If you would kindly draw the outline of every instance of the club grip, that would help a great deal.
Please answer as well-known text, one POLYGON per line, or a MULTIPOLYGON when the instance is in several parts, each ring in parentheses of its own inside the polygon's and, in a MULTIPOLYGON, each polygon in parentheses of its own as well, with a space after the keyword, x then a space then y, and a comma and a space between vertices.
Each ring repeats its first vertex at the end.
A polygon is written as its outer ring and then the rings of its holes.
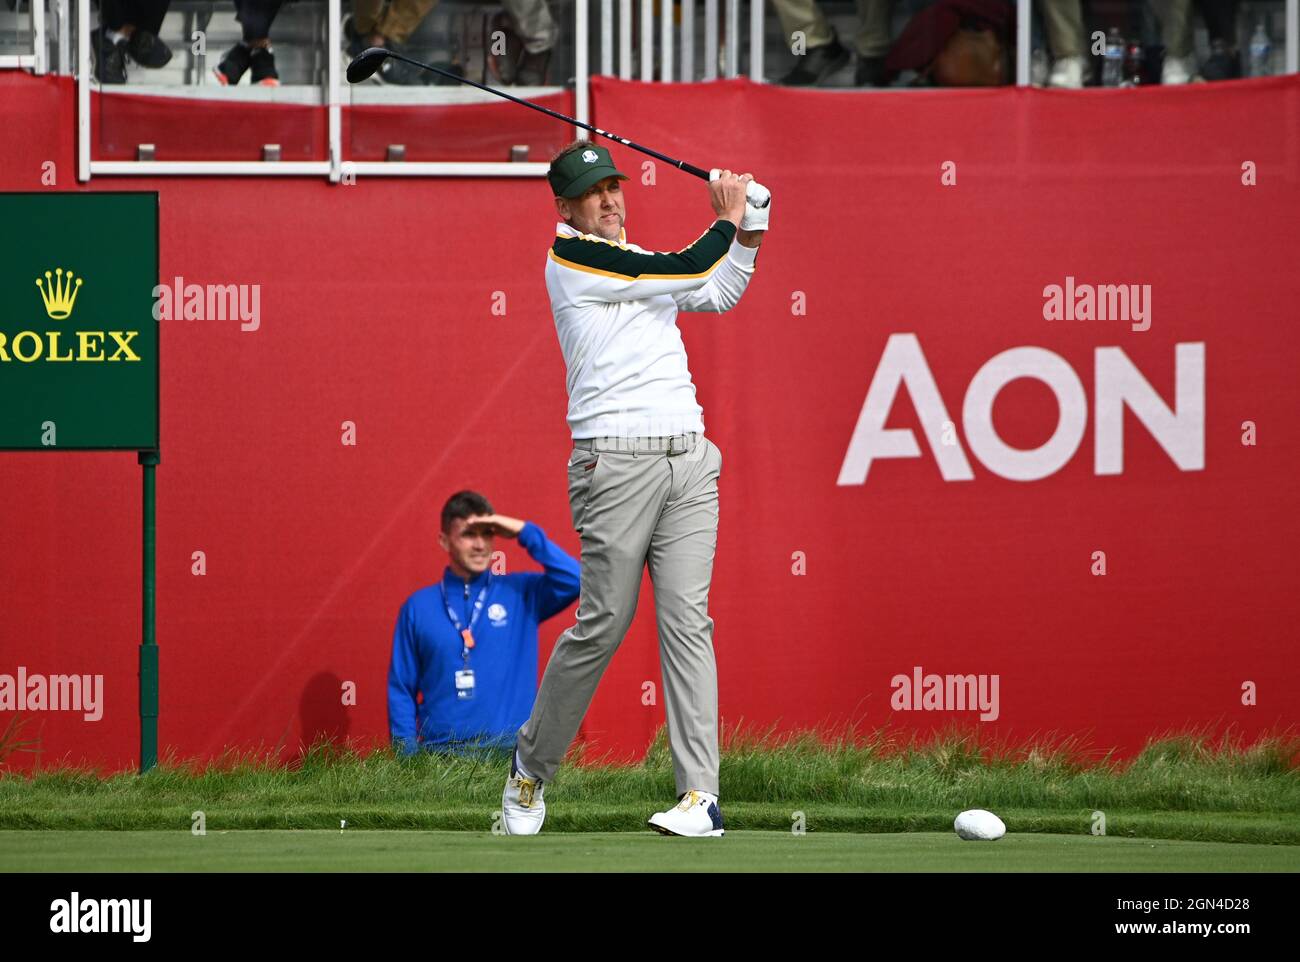
MULTIPOLYGON (((750 181, 747 186, 746 198, 748 203, 756 209, 766 208, 770 202, 770 191, 756 181, 750 181)), ((719 179, 721 175, 721 169, 714 168, 710 171, 709 182, 719 179)))

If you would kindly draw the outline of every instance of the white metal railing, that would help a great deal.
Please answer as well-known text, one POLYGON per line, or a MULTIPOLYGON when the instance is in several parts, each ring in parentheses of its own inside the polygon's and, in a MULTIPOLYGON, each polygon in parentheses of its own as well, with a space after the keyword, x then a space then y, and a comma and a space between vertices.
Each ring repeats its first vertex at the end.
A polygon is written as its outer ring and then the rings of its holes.
MULTIPOLYGON (((1030 86, 1031 55, 1030 46, 1031 0, 1017 0, 1016 86, 1030 86)), ((1300 73, 1300 0, 1284 0, 1285 20, 1285 63, 1284 70, 1286 74, 1300 73)))
POLYGON ((1300 73, 1300 0, 1286 0, 1285 19, 1285 72, 1290 73, 1300 73))
POLYGON ((29 5, 33 46, 32 52, 15 55, 0 55, 0 68, 9 68, 32 69, 35 74, 44 76, 48 71, 48 46, 46 34, 45 0, 29 0, 29 5))
POLYGON ((1016 72, 1016 86, 1030 86, 1031 50, 1031 7, 1030 0, 1017 0, 1016 23, 1017 27, 1015 68, 1016 72))
MULTIPOLYGON (((318 101, 328 116, 328 155, 324 161, 100 161, 91 159, 90 93, 92 88, 90 48, 90 0, 76 0, 77 42, 75 53, 77 85, 78 178, 85 182, 95 175, 325 175, 334 183, 349 173, 382 176, 543 176, 548 168, 546 162, 425 162, 344 160, 341 117, 342 105, 356 103, 351 88, 343 84, 338 56, 329 55, 325 87, 318 101)), ((680 0, 682 15, 679 30, 672 20, 672 3, 661 3, 661 20, 656 30, 652 0, 639 0, 640 10, 634 12, 634 0, 599 0, 598 59, 601 73, 630 80, 638 60, 640 80, 653 81, 666 82, 695 80, 697 0, 680 0), (640 32, 639 57, 633 56, 633 29, 639 16, 640 32)), ((722 0, 723 16, 719 17, 719 0, 703 0, 703 80, 739 76, 742 34, 740 0, 722 0), (726 26, 725 46, 719 44, 719 23, 726 26)), ((590 0, 575 0, 575 118, 589 123, 590 103, 589 29, 594 12, 590 0)), ((33 53, 0 58, 0 67, 28 68, 39 74, 48 71, 44 0, 32 0, 31 11, 33 53)), ((748 54, 750 80, 763 83, 765 2, 751 0, 749 7, 748 54)), ((1017 0, 1016 85, 1030 84, 1030 0, 1017 0)), ((1285 73, 1300 73, 1300 0, 1285 0, 1285 73)), ((58 26, 57 72, 64 73, 70 65, 69 0, 50 0, 58 26)), ((341 0, 329 0, 325 40, 331 52, 341 48, 341 0)))
MULTIPOLYGON (((634 11, 634 0, 618 0, 616 13, 614 0, 600 0, 599 64, 601 74, 632 80, 635 60, 639 80, 646 82, 692 82, 696 80, 696 31, 697 21, 695 0, 681 0, 680 28, 674 24, 672 3, 660 5, 660 21, 656 29, 652 0, 640 0, 639 11, 634 11), (639 22, 640 42, 638 56, 633 57, 633 26, 639 22), (656 77, 656 50, 658 69, 656 77)), ((745 34, 739 0, 725 0, 726 48, 719 46, 718 0, 704 0, 703 81, 714 81, 721 75, 731 79, 739 75, 741 38, 745 34)), ((765 0, 751 0, 749 6, 748 53, 750 80, 763 83, 764 56, 765 0)))
MULTIPOLYGON (((325 175, 336 184, 348 174, 374 176, 486 176, 493 177, 544 176, 549 168, 546 162, 457 162, 353 161, 344 159, 341 117, 343 103, 353 103, 352 88, 344 86, 337 50, 341 49, 341 0, 328 0, 327 32, 328 60, 323 105, 328 117, 328 155, 324 161, 226 161, 92 160, 91 155, 92 134, 90 113, 91 69, 89 41, 91 0, 76 0, 78 21, 77 67, 78 141, 78 179, 86 182, 94 175, 140 175, 220 176, 227 175, 272 176, 325 175)), ((575 118, 588 122, 588 79, 584 68, 577 81, 575 118)), ((579 29, 585 29, 586 0, 578 0, 579 29)), ((113 97, 97 86, 101 97, 113 97)))

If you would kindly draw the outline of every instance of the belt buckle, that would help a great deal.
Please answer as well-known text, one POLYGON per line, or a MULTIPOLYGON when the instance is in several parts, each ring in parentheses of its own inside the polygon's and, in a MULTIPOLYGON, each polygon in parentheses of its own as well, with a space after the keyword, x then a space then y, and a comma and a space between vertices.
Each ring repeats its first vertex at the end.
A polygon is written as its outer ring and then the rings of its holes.
POLYGON ((667 455, 670 457, 687 453, 686 439, 686 435, 673 435, 668 438, 668 444, 667 455), (679 449, 675 443, 679 441, 682 443, 679 449))

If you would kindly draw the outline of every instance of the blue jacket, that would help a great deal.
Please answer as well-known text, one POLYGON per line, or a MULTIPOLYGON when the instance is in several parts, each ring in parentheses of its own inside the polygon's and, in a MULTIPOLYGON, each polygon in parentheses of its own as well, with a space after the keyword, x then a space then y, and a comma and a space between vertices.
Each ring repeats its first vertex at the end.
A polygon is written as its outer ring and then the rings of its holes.
POLYGON ((475 682, 473 698, 458 699, 454 674, 463 668, 461 636, 449 617, 438 583, 417 590, 403 603, 396 621, 388 683, 389 726, 395 749, 404 754, 413 754, 421 744, 430 747, 470 740, 486 745, 512 746, 518 729, 530 716, 537 689, 538 657, 538 624, 567 608, 580 594, 580 564, 549 540, 539 527, 527 521, 517 539, 532 558, 542 564, 546 571, 493 575, 488 570, 467 583, 446 567, 442 581, 448 602, 465 628, 470 625, 475 603, 484 585, 490 586, 472 631, 476 643, 469 656, 475 682))

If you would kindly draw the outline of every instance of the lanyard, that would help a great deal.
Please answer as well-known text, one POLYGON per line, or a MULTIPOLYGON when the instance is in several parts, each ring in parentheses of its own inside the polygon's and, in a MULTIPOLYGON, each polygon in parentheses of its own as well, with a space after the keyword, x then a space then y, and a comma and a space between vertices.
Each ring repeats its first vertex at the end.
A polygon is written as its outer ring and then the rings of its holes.
POLYGON ((474 644, 472 630, 479 616, 491 583, 491 574, 489 571, 485 583, 474 604, 468 628, 463 628, 461 620, 448 601, 445 585, 445 580, 440 583, 440 588, 447 613, 454 627, 461 635, 463 642, 463 657, 468 658, 468 651, 474 644))

